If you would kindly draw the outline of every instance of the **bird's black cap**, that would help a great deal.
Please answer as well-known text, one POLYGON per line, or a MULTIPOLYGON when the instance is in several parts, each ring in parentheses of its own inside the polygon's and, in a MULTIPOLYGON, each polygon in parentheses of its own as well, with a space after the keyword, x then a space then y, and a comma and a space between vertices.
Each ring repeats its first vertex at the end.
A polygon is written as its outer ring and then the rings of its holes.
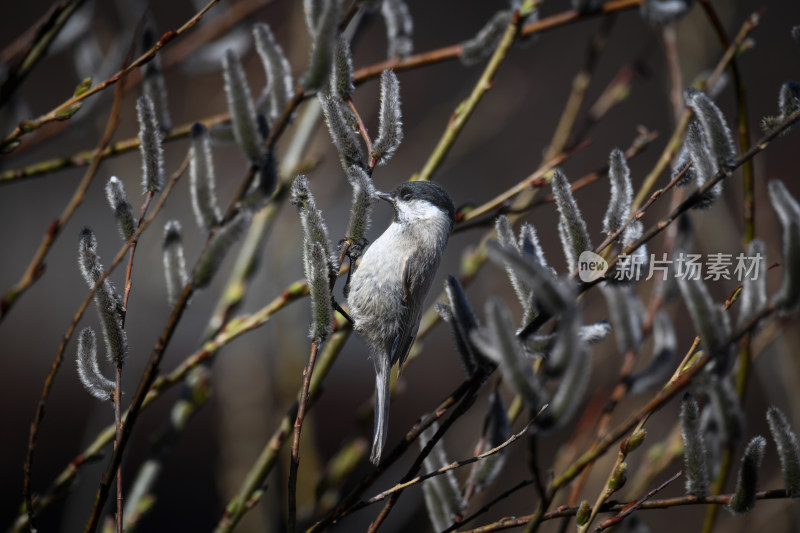
POLYGON ((437 183, 425 181, 404 182, 391 193, 395 199, 403 201, 410 201, 415 199, 424 200, 437 207, 448 215, 452 224, 455 219, 455 210, 454 205, 449 195, 445 189, 437 183))

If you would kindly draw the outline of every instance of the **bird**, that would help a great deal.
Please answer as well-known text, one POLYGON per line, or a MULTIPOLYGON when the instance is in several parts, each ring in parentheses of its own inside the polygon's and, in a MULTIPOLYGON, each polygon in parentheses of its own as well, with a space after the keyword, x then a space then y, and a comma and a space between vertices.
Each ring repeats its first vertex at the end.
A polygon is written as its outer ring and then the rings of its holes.
POLYGON ((422 305, 432 284, 455 220, 455 209, 450 196, 442 186, 432 182, 419 181, 403 183, 390 193, 375 193, 378 198, 390 203, 394 210, 394 217, 390 225, 365 251, 351 278, 347 300, 355 331, 369 344, 376 375, 374 431, 370 460, 375 465, 379 464, 388 429, 390 372, 393 365, 397 364, 401 368, 417 335, 420 322, 422 305))

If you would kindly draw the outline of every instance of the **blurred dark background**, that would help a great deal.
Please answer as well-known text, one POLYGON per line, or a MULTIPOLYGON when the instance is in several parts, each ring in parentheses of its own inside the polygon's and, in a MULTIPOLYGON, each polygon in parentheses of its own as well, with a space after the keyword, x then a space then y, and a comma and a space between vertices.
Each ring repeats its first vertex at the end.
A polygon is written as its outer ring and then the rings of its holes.
MULTIPOLYGON (((140 525, 142 531, 210 531, 296 393, 308 352, 308 303, 304 299, 221 351, 213 367, 213 399, 191 422, 167 461, 156 488, 156 506, 140 525)), ((21 503, 23 462, 35 405, 59 343, 86 292, 76 261, 79 230, 86 225, 95 230, 106 266, 122 245, 102 189, 109 176, 119 176, 138 209, 141 165, 138 151, 105 160, 81 205, 48 255, 44 276, 19 300, 0 326, 0 424, 4 434, 0 464, 0 527, 11 525, 21 503)), ((485 202, 537 169, 566 102, 575 73, 586 61, 587 44, 604 23, 595 18, 556 28, 511 51, 489 91, 434 178, 461 204, 485 202)), ((591 143, 561 166, 572 180, 604 166, 611 148, 628 148, 639 124, 660 134, 653 144, 630 163, 635 187, 651 169, 675 125, 661 31, 630 10, 617 14, 581 111, 581 117, 625 64, 636 67, 629 97, 586 134, 591 143)), ((41 115, 69 97, 81 79, 92 75, 95 83, 116 72, 147 2, 87 1, 60 42, 24 82, 0 114, 3 136, 21 119, 41 115)), ((264 1, 220 38, 170 62, 171 49, 181 46, 182 38, 164 48, 166 82, 173 125, 186 124, 226 111, 219 60, 224 49, 232 46, 243 58, 254 94, 264 86, 264 73, 251 41, 250 28, 256 20, 269 23, 288 55, 296 77, 305 69, 309 42, 300 2, 264 1)), ((422 167, 459 102, 468 95, 483 69, 450 61, 400 73, 405 139, 394 160, 374 173, 377 188, 388 191, 422 167)), ((800 77, 800 52, 790 39, 790 27, 800 23, 800 6, 795 1, 714 2, 731 37, 750 13, 764 9, 763 17, 739 63, 746 90, 753 141, 759 137, 760 117, 776 113, 779 84, 800 77)), ((356 423, 356 415, 373 393, 373 373, 363 342, 352 337, 327 380, 325 391, 304 425, 299 500, 309 502, 321 468, 345 441, 358 434, 369 436, 372 420, 356 423)), ((183 223, 187 262, 192 265, 206 237, 195 228, 185 177, 137 249, 127 326, 131 349, 123 386, 131 399, 148 355, 169 314, 160 259, 160 228, 171 218, 183 223)), ((20 278, 52 219, 59 215, 86 170, 81 166, 0 186, 0 288, 4 291, 20 278)), ((36 453, 32 485, 39 491, 114 418, 112 410, 84 393, 75 375, 73 343, 51 393, 36 453)), ((389 446, 465 378, 446 328, 439 327, 425 340, 422 356, 405 373, 392 406, 389 446)), ((766 432, 765 407, 778 404, 800 430, 798 332, 790 321, 775 342, 756 344, 757 358, 747 398, 748 436, 766 432)), ((90 99, 68 124, 54 124, 29 137, 17 152, 0 157, 0 171, 93 148, 101 137, 111 103, 111 90, 90 99)), ((410 1, 416 53, 467 40, 505 3, 497 1, 410 1)), ((244 311, 256 311, 302 276, 298 215, 289 205, 280 214, 246 299, 244 311)), ((766 196, 766 180, 780 177, 798 196, 797 133, 778 140, 756 159, 756 235, 766 241, 770 263, 780 256, 780 230, 766 196)), ((303 160, 334 240, 341 238, 347 221, 350 192, 324 126, 316 135, 303 160)), ((694 213, 698 252, 739 253, 742 238, 741 171, 726 181, 724 200, 709 211, 694 213)), ((701 8, 676 25, 683 86, 715 65, 722 52, 701 8)), ((169 371, 195 350, 233 261, 230 257, 210 288, 196 294, 167 351, 162 368, 169 371)), ((67 497, 41 514, 39 531, 80 531, 86 521, 105 460, 83 469, 67 497)), ((760 502, 753 513, 738 519, 721 512, 717 530, 796 532, 800 523, 800 506, 788 500, 760 502)), ((123 461, 126 491, 180 390, 177 386, 142 415, 123 461)), ((263 501, 240 526, 238 531, 281 531, 288 455, 270 477, 263 501)), ((50 1, 4 2, 0 19, 0 49, 7 47, 48 10, 50 1)), ((611 337, 595 347, 590 399, 601 402, 613 387, 621 358, 611 337)), ((221 206, 228 204, 247 164, 234 144, 214 147, 221 206)), ((386 59, 384 22, 376 15, 367 20, 353 47, 356 68, 386 59)), ((504 271, 488 264, 468 293, 480 317, 487 296, 500 295, 519 313, 504 271)), ((481 427, 483 407, 478 406, 448 433, 445 445, 452 460, 469 457, 481 427)), ((406 492, 384 530, 430 529, 418 486, 406 492)), ((700 527, 704 508, 640 512, 641 519, 655 532, 700 527)), ((564 262, 555 231, 555 207, 549 203, 525 215, 537 228, 550 263, 563 272, 564 262)), ((150 2, 150 13, 159 33, 179 27, 203 5, 186 1, 150 2)), ((513 444, 502 479, 472 503, 471 509, 528 476, 525 443, 513 444)), ((609 188, 602 180, 575 193, 597 243, 609 188)), ((458 233, 451 240, 438 278, 458 272, 461 254, 480 240, 485 228, 458 233)), ((532 512, 537 497, 532 487, 501 503, 474 524, 532 512)), ((373 79, 358 88, 354 100, 370 131, 377 131, 378 85, 373 79)), ((135 100, 142 89, 136 84, 126 91, 115 141, 136 136, 135 100)), ((648 422, 648 446, 665 438, 676 422, 676 405, 670 404, 648 422)), ((575 427, 568 427, 540 442, 540 465, 547 466, 575 427)), ((669 308, 679 330, 679 350, 686 351, 695 334, 681 303, 669 308)), ((189 142, 183 138, 165 145, 167 173, 173 173, 185 156, 189 142)), ((770 442, 761 487, 781 487, 777 455, 770 442)), ((584 299, 586 321, 607 318, 605 303, 595 290, 584 299)), ((592 502, 611 464, 606 457, 595 469, 583 495, 592 502)), ((366 495, 379 492, 401 477, 415 455, 411 452, 366 495)), ((363 530, 378 510, 374 506, 347 519, 337 531, 363 530)), ((732 125, 735 117, 733 90, 728 86, 717 100, 732 125)), ((201 21, 200 28, 245 2, 221 2, 201 21)), ((545 0, 539 14, 542 18, 571 8, 566 0, 545 0)), ((377 206, 371 235, 376 237, 390 220, 389 209, 377 206)), ((646 401, 646 397, 625 398, 613 421, 646 401)), ((666 213, 669 201, 662 200, 647 211, 646 225, 666 213)), ((732 281, 710 287, 719 302, 734 289, 732 281)), ((79 325, 97 325, 96 313, 90 308, 79 325)), ((631 459, 631 473, 648 456, 642 452, 631 459)), ((643 283, 639 293, 647 303, 653 287, 643 283)), ((681 480, 663 494, 683 494, 681 480)), ((771 292, 779 286, 781 273, 770 276, 771 292)), ((293 131, 291 127, 279 145, 279 157, 293 131)), ((124 278, 120 267, 112 277, 119 287, 124 278)), ((683 467, 677 460, 663 477, 683 467)))

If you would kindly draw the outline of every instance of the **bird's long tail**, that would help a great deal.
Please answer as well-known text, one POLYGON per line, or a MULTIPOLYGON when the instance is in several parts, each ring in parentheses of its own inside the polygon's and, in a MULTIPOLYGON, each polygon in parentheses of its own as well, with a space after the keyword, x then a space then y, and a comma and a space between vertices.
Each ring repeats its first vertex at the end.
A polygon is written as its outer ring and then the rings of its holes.
POLYGON ((388 428, 389 406, 390 382, 391 363, 388 357, 382 354, 375 354, 373 357, 376 375, 374 430, 373 443, 371 455, 370 459, 373 464, 378 465, 380 461, 382 452, 385 444, 388 428))

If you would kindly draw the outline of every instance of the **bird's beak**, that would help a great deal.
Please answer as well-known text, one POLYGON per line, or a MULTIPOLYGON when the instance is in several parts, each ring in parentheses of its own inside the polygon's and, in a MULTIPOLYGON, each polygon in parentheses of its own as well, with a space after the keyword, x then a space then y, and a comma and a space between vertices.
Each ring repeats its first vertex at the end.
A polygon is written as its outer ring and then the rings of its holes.
POLYGON ((379 199, 386 201, 393 204, 394 202, 394 196, 390 193, 381 192, 377 192, 376 195, 379 199))

